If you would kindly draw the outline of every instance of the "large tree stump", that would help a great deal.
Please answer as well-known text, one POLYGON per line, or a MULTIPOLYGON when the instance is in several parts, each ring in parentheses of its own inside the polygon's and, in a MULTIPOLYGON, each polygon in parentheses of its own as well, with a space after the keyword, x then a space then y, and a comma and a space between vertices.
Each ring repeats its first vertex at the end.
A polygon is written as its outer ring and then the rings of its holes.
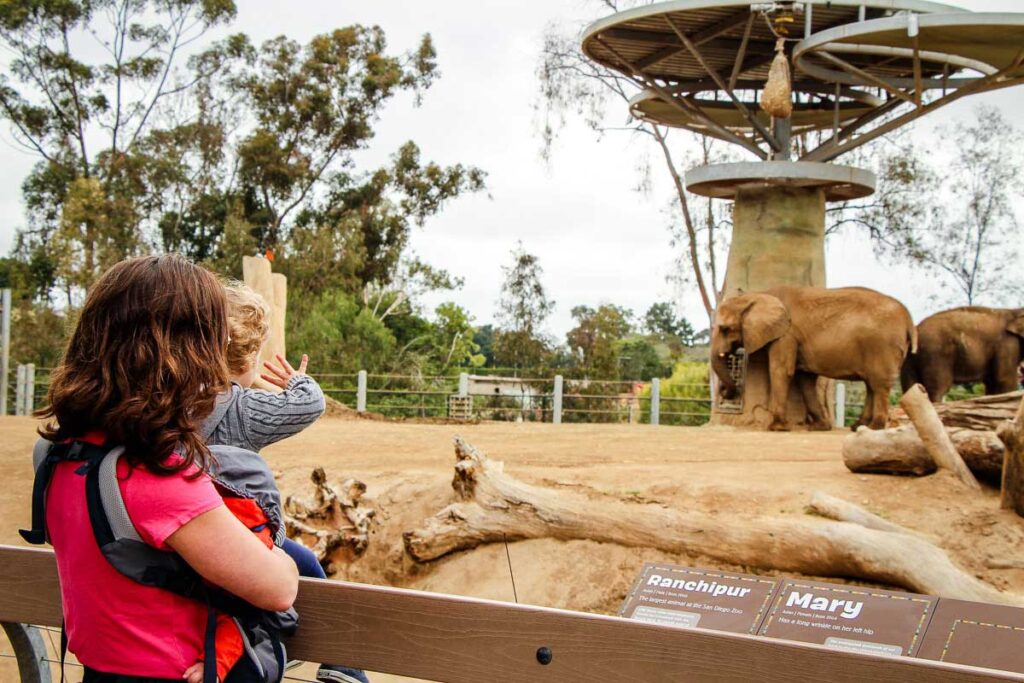
MULTIPOLYGON (((842 448, 844 463, 853 472, 920 476, 933 473, 937 468, 914 427, 910 424, 883 430, 871 430, 863 426, 845 439, 842 448)), ((947 428, 947 432, 954 446, 970 470, 979 477, 995 480, 1001 477, 1005 447, 993 431, 978 431, 970 429, 947 428)))
POLYGON ((1015 419, 1001 424, 997 432, 998 436, 1006 446, 1001 491, 1001 507, 1005 509, 1012 509, 1019 515, 1024 516, 1024 399, 1019 404, 1015 419))
MULTIPOLYGON (((413 559, 424 562, 486 543, 549 537, 564 540, 583 539, 635 547, 651 547, 674 553, 700 554, 730 564, 819 576, 852 577, 903 587, 914 591, 969 600, 1024 605, 1024 597, 1003 593, 956 566, 941 548, 912 533, 876 529, 856 523, 789 517, 725 518, 689 510, 679 511, 656 505, 625 504, 616 500, 591 500, 579 494, 530 485, 505 474, 502 463, 491 460, 460 438, 456 438, 456 466, 452 484, 459 501, 442 509, 419 528, 404 533, 405 549, 413 559)), ((841 514, 848 516, 856 506, 844 502, 841 514)), ((864 519, 876 518, 863 510, 864 519)))
POLYGON ((365 484, 354 479, 347 479, 340 485, 329 485, 323 468, 317 467, 312 471, 311 478, 314 488, 312 497, 288 496, 283 507, 288 536, 311 548, 326 571, 331 574, 330 560, 337 550, 344 549, 349 558, 354 558, 364 553, 368 545, 371 522, 375 511, 359 505, 366 490, 365 484))
POLYGON ((981 487, 950 440, 941 421, 924 388, 919 384, 915 384, 900 398, 900 404, 906 412, 922 441, 925 448, 938 467, 950 471, 968 487, 979 491, 981 487))

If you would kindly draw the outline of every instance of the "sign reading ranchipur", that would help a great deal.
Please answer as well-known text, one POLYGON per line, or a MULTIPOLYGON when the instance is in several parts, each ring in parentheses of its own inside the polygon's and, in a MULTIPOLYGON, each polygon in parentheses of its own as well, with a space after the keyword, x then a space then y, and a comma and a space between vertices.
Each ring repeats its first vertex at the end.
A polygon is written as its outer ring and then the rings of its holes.
POLYGON ((837 650, 892 656, 913 656, 1024 673, 1024 609, 944 599, 923 595, 858 586, 781 579, 652 563, 645 564, 620 611, 621 616, 649 623, 682 628, 700 628, 820 644, 837 650))

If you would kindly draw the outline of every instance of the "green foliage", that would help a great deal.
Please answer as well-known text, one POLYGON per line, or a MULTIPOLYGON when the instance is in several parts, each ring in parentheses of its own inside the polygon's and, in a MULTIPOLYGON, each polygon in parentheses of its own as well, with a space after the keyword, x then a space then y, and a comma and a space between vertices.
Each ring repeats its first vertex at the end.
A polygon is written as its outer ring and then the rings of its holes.
POLYGON ((494 339, 494 353, 496 362, 501 365, 517 369, 539 367, 549 352, 549 344, 543 334, 542 327, 556 304, 548 298, 541 279, 543 272, 537 257, 526 252, 520 242, 512 252, 513 262, 511 266, 503 266, 504 279, 498 306, 498 316, 501 326, 494 339))
POLYGON ((608 304, 602 304, 596 310, 586 306, 573 307, 571 314, 578 324, 567 333, 567 343, 577 365, 593 376, 614 379, 619 378, 619 341, 632 330, 632 312, 624 308, 608 304))
POLYGON ((693 327, 685 317, 676 315, 673 304, 666 302, 653 303, 644 316, 644 327, 651 335, 656 335, 663 341, 674 341, 683 346, 693 346, 695 333, 693 327))
POLYGON ((300 316, 290 316, 288 334, 288 346, 296 353, 309 353, 312 372, 328 370, 337 373, 355 373, 362 369, 376 370, 387 368, 395 355, 397 343, 394 333, 378 318, 374 316, 371 310, 361 306, 352 296, 341 292, 329 292, 322 295, 300 316))
POLYGON ((663 352, 659 352, 659 345, 648 338, 640 337, 631 337, 617 342, 617 352, 619 360, 619 376, 625 380, 649 381, 654 377, 661 377, 671 372, 670 351, 667 345, 661 344, 663 352))
MULTIPOLYGON (((243 35, 232 35, 199 52, 187 50, 211 29, 234 19, 235 5, 227 0, 185 0, 169 3, 156 0, 0 3, 0 41, 12 56, 10 74, 0 80, 0 113, 10 124, 16 140, 41 158, 23 186, 30 226, 19 235, 18 259, 39 265, 38 299, 58 288, 72 304, 99 272, 126 256, 156 250, 180 252, 237 275, 240 256, 274 250, 278 268, 291 277, 291 291, 315 296, 334 288, 355 294, 368 284, 390 287, 401 273, 410 230, 441 210, 447 200, 484 187, 483 171, 459 164, 445 167, 423 159, 413 141, 402 145, 383 169, 359 169, 353 155, 368 146, 386 103, 403 90, 419 97, 437 79, 436 54, 429 34, 409 53, 390 55, 380 27, 350 26, 323 33, 302 44, 282 36, 255 46, 243 35), (96 40, 108 46, 105 52, 85 48, 96 40)), ((420 281, 449 284, 455 279, 435 274, 420 281)), ((422 275, 430 266, 417 264, 422 275)))
MULTIPOLYGON (((703 425, 710 419, 711 403, 708 372, 709 368, 707 362, 681 362, 676 364, 670 377, 661 381, 660 390, 661 398, 659 424, 666 425, 703 425), (686 413, 683 415, 674 415, 670 413, 686 413)), ((645 406, 649 406, 651 388, 647 385, 641 393, 641 399, 646 399, 645 406)), ((643 422, 649 422, 649 411, 644 411, 643 422)))
POLYGON ((432 326, 431 345, 432 349, 431 356, 439 361, 439 369, 441 373, 447 372, 449 368, 462 367, 474 368, 482 366, 486 359, 480 352, 480 347, 474 340, 475 329, 472 324, 472 316, 463 308, 451 302, 447 302, 438 306, 435 311, 436 319, 432 326))

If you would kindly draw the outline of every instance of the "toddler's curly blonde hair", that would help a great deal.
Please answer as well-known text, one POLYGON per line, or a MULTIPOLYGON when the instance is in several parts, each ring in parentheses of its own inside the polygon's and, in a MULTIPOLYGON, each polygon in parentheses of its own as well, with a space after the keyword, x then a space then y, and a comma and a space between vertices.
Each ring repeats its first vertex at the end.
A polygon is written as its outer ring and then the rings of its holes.
POLYGON ((263 345, 269 336, 271 308, 261 295, 241 282, 230 281, 225 284, 228 306, 228 316, 230 340, 228 345, 227 356, 228 368, 232 375, 242 375, 250 369, 263 345))

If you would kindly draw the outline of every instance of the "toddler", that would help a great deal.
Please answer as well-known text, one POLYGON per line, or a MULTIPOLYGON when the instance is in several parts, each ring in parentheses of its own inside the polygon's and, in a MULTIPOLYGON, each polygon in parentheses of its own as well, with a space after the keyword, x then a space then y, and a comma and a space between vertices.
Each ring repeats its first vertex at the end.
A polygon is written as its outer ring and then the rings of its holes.
MULTIPOLYGON (((276 393, 251 388, 258 372, 259 357, 269 337, 270 325, 270 307, 258 293, 241 283, 233 282, 226 286, 230 335, 227 357, 231 388, 219 396, 212 412, 203 423, 199 431, 209 446, 226 445, 258 452, 264 447, 301 431, 317 420, 325 410, 325 397, 317 382, 305 374, 309 358, 304 354, 297 370, 282 356, 277 354, 275 363, 266 362, 261 378, 283 390, 276 393)), ((326 575, 313 551, 279 533, 279 539, 271 539, 266 530, 266 518, 249 500, 230 497, 230 492, 223 492, 229 509, 267 544, 277 542, 295 562, 301 576, 325 579, 326 575)), ((221 680, 241 654, 240 640, 233 624, 229 619, 218 620, 217 637, 218 676, 221 680)), ((317 679, 326 683, 369 683, 362 670, 324 664, 317 670, 317 679)), ((202 662, 186 671, 185 680, 201 682, 202 662)))

